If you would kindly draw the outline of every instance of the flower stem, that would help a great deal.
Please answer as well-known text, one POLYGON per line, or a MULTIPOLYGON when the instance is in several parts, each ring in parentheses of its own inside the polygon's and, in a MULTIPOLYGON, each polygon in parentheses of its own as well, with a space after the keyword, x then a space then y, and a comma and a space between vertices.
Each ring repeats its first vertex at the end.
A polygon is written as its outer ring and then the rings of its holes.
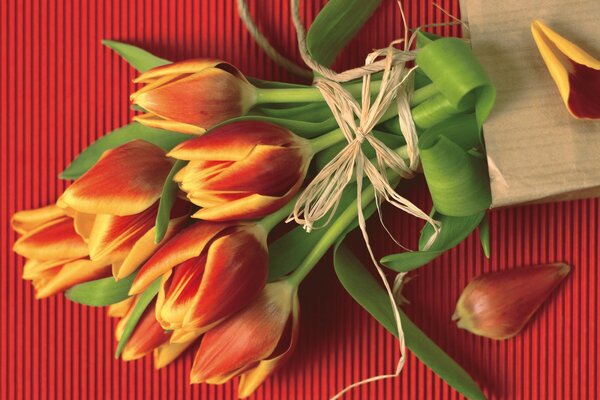
POLYGON ((268 233, 278 224, 283 220, 289 216, 292 211, 297 199, 297 195, 285 205, 278 210, 273 213, 266 216, 257 222, 258 225, 262 226, 264 230, 268 233))

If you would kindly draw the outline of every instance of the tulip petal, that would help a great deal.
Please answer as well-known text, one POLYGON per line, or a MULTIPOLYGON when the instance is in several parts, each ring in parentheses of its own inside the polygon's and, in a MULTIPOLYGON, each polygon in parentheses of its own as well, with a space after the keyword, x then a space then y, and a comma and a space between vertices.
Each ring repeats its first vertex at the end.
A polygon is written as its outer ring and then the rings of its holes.
POLYGON ((60 260, 48 260, 42 261, 30 259, 25 262, 23 268, 22 279, 27 280, 35 280, 41 277, 43 277, 46 271, 51 270, 55 268, 60 267, 75 260, 74 259, 60 260))
POLYGON ((168 153, 170 157, 182 160, 229 161, 238 161, 244 159, 258 145, 268 145, 284 147, 289 145, 298 144, 299 138, 288 130, 277 125, 260 121, 240 121, 221 126, 208 132, 204 135, 181 143, 168 153))
POLYGON ((66 217, 60 217, 26 233, 15 242, 13 249, 16 253, 25 257, 38 260, 69 259, 75 259, 87 256, 88 252, 87 246, 83 240, 75 231, 72 218, 66 217))
POLYGON ((124 260, 120 263, 113 266, 114 275, 116 280, 122 279, 128 276, 132 273, 149 258, 167 241, 174 236, 177 232, 181 230, 187 221, 187 215, 170 220, 163 240, 159 243, 155 243, 155 232, 157 228, 153 227, 149 230, 131 247, 124 260))
POLYGON ((177 265, 185 261, 200 255, 208 243, 216 235, 229 225, 218 223, 212 223, 204 222, 202 223, 196 223, 182 230, 166 243, 142 266, 131 287, 130 294, 137 294, 141 292, 159 277, 177 265))
POLYGON ((294 288, 285 280, 267 285, 260 296, 247 307, 207 332, 204 336, 194 360, 190 375, 191 383, 211 383, 222 382, 233 375, 255 367, 257 363, 271 355, 277 347, 288 323, 296 293, 294 288))
POLYGON ((13 216, 11 222, 13 230, 20 234, 26 233, 53 220, 54 220, 66 215, 62 209, 55 205, 47 206, 35 209, 16 212, 13 216))
POLYGON ((231 233, 215 239, 208 249, 205 271, 193 303, 183 322, 183 328, 203 329, 240 310, 258 296, 266 283, 268 268, 268 255, 266 247, 266 235, 261 227, 255 226, 241 228, 231 233))
POLYGON ((60 204, 70 207, 80 212, 91 214, 108 214, 120 216, 138 214, 153 205, 160 196, 164 182, 171 169, 171 163, 166 157, 161 148, 145 141, 135 140, 110 150, 106 151, 95 165, 71 185, 63 194, 59 200, 60 204))
POLYGON ((96 216, 93 214, 87 214, 83 213, 75 212, 73 216, 74 229, 84 240, 88 240, 95 222, 96 216))
POLYGON ((186 342, 182 343, 172 343, 168 342, 163 344, 154 350, 154 365, 156 369, 162 368, 168 365, 182 354, 192 345, 194 344, 199 335, 186 342))
POLYGON ((71 262, 61 267, 58 273, 41 287, 37 288, 36 298, 44 298, 63 291, 77 284, 109 276, 110 274, 110 266, 103 263, 83 259, 71 262))
POLYGON ((244 115, 255 101, 255 90, 249 83, 221 68, 216 67, 205 69, 201 71, 174 81, 135 95, 135 103, 151 113, 163 118, 201 127, 210 127, 225 120, 239 116, 244 115))
POLYGON ((170 334, 163 329, 155 318, 155 314, 154 305, 150 305, 144 312, 122 352, 122 359, 126 361, 138 359, 151 352, 155 349, 169 340, 170 334))
MULTIPOLYGON (((251 195, 238 200, 229 201, 219 205, 200 209, 191 217, 207 221, 229 221, 241 219, 248 219, 259 218, 274 212, 286 204, 294 195, 300 187, 302 182, 298 181, 297 185, 293 187, 285 196, 280 197, 264 196, 256 194, 251 195)), ((195 201, 192 197, 190 200, 195 201)))
POLYGON ((127 299, 111 305, 108 308, 108 316, 111 317, 121 318, 125 317, 132 307, 134 303, 135 297, 128 297, 127 299))
POLYGON ((138 76, 134 81, 134 83, 142 83, 151 82, 165 75, 178 74, 192 74, 207 68, 214 67, 225 62, 215 59, 190 59, 156 67, 138 76))
POLYGON ((137 241, 153 227, 155 222, 158 204, 154 204, 153 206, 140 213, 126 216, 117 216, 105 214, 97 215, 88 242, 91 260, 105 260, 109 262, 120 262, 125 259, 137 241))
POLYGON ((573 43, 565 39, 540 21, 533 21, 531 27, 533 37, 554 81, 557 85, 562 98, 569 111, 574 117, 596 119, 600 118, 600 60, 597 60, 573 43))
POLYGON ((152 114, 143 114, 141 115, 137 115, 133 117, 133 121, 137 122, 141 124, 149 127, 162 129, 172 131, 188 134, 195 135, 199 135, 205 133, 206 129, 192 125, 176 121, 169 120, 161 118, 152 114))
POLYGON ((541 266, 512 269, 484 274, 473 279, 462 292, 456 306, 456 310, 453 316, 453 320, 457 320, 457 326, 477 335, 483 336, 498 340, 510 338, 520 332, 533 315, 570 271, 570 267, 565 264, 554 264, 541 266))
POLYGON ((297 344, 299 327, 299 306, 297 296, 293 302, 292 315, 289 328, 289 335, 284 335, 280 341, 278 347, 271 356, 259 362, 257 366, 251 369, 246 371, 241 375, 238 387, 238 398, 245 398, 250 396, 265 380, 269 376, 286 362, 292 354, 297 344))

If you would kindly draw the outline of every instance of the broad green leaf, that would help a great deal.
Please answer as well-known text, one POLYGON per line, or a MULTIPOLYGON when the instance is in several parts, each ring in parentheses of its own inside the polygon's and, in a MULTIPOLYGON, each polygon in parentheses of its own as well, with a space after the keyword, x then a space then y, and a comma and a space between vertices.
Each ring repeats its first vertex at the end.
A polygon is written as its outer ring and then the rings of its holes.
POLYGON ((380 4, 382 0, 330 0, 319 13, 308 30, 307 39, 307 46, 309 51, 313 58, 323 65, 328 66, 332 64, 336 57, 346 45, 355 35, 374 12, 380 4))
POLYGON ((487 164, 485 156, 472 147, 479 145, 479 128, 473 114, 469 114, 454 117, 429 129, 420 136, 419 147, 424 174, 436 209, 443 214, 451 216, 468 216, 489 208, 491 201, 491 194, 487 164))
POLYGON ((76 179, 82 175, 94 165, 105 151, 129 142, 133 140, 140 139, 154 144, 162 148, 166 151, 170 150, 178 144, 193 137, 193 136, 145 126, 134 122, 113 131, 100 138, 80 153, 77 157, 60 175, 60 179, 76 179))
POLYGON ((118 359, 143 314, 146 309, 153 300, 158 292, 160 287, 160 278, 154 282, 139 296, 131 313, 126 323, 121 337, 118 343, 115 355, 118 359))
POLYGON ((485 210, 475 215, 464 217, 452 217, 441 214, 437 212, 432 212, 432 218, 440 222, 442 227, 438 237, 429 250, 423 251, 424 246, 427 242, 433 233, 433 228, 428 223, 424 228, 421 234, 419 245, 420 251, 398 253, 385 256, 381 259, 381 263, 387 267, 399 272, 406 272, 420 267, 428 263, 448 250, 454 247, 464 240, 480 223, 485 215, 485 210))
POLYGON ((489 216, 487 212, 486 213, 479 226, 479 232, 481 244, 483 250, 486 258, 490 258, 490 252, 491 254, 490 245, 490 235, 489 220, 489 216))
POLYGON ((115 51, 135 69, 142 73, 155 67, 172 63, 169 61, 158 57, 138 47, 126 43, 110 40, 102 40, 104 45, 115 51))
POLYGON ((129 297, 128 293, 136 274, 134 273, 116 282, 113 277, 109 277, 79 284, 72 287, 65 292, 65 296, 70 300, 77 303, 92 306, 106 306, 117 303, 126 299, 129 297))
MULTIPOLYGON (((397 337, 398 333, 389 296, 351 251, 341 238, 334 251, 334 265, 337 276, 344 287, 353 298, 391 333, 397 337)), ((471 399, 485 399, 484 395, 478 386, 468 373, 438 346, 408 318, 404 312, 400 310, 401 321, 407 347, 429 368, 458 392, 471 399)))
POLYGON ((178 188, 176 183, 173 178, 177 172, 185 166, 186 162, 178 159, 173 166, 165 181, 161 195, 157 214, 155 224, 156 229, 155 234, 155 243, 161 242, 165 235, 168 227, 172 208, 177 196, 178 188))
POLYGON ((439 96, 434 96, 413 109, 413 119, 420 128, 427 128, 436 125, 453 115, 474 109, 479 129, 492 109, 495 99, 495 89, 483 67, 475 57, 468 43, 458 38, 440 38, 436 40, 432 39, 427 43, 420 43, 423 45, 416 57, 416 63, 433 83, 439 92, 439 96))

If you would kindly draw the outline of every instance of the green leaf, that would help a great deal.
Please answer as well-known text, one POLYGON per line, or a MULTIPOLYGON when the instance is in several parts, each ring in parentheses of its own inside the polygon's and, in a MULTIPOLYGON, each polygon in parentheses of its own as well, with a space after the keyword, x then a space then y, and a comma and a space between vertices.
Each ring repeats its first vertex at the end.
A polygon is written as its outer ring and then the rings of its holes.
POLYGON ((490 248, 490 235, 489 220, 489 216, 487 212, 479 225, 479 232, 481 245, 484 252, 486 258, 490 258, 491 251, 490 248))
POLYGON ((381 0, 330 0, 319 13, 308 30, 307 39, 307 46, 312 57, 324 66, 330 66, 336 57, 370 17, 381 3, 381 0))
POLYGON ((418 127, 427 128, 438 124, 453 115, 475 109, 477 122, 480 129, 492 109, 495 99, 495 89, 483 67, 475 57, 468 43, 458 38, 441 38, 437 40, 430 38, 429 42, 421 41, 422 47, 416 57, 416 63, 433 83, 439 92, 439 96, 434 96, 412 109, 413 119, 418 127))
MULTIPOLYGON (((396 336, 398 335, 396 324, 388 295, 356 257, 341 238, 334 251, 334 265, 337 276, 344 287, 353 298, 391 333, 396 336)), ((471 399, 485 399, 484 395, 478 386, 468 373, 438 346, 408 318, 404 312, 400 309, 400 316, 407 347, 428 367, 442 379, 460 393, 471 399)))
POLYGON ((250 83, 254 86, 258 88, 271 89, 275 89, 298 88, 309 88, 311 85, 304 85, 300 84, 283 82, 271 81, 264 80, 252 77, 246 77, 250 83))
POLYGON ((65 297, 74 302, 90 306, 106 306, 117 303, 126 299, 129 297, 128 293, 136 274, 134 273, 116 282, 113 277, 109 277, 97 280, 87 282, 73 286, 65 292, 65 297))
POLYGON ((160 287, 160 277, 148 287, 139 297, 127 321, 120 339, 117 346, 115 358, 119 358, 119 357, 143 314, 146 309, 153 300, 158 292, 160 287))
POLYGON ((109 48, 115 51, 135 69, 142 73, 155 67, 171 63, 172 62, 158 57, 138 47, 121 42, 110 40, 103 40, 102 43, 109 48))
POLYGON ((398 253, 385 256, 380 260, 382 264, 389 268, 399 272, 407 272, 422 266, 428 263, 448 250, 454 247, 464 240, 479 224, 485 215, 485 210, 480 213, 465 217, 452 217, 441 214, 437 212, 432 212, 432 218, 442 223, 442 228, 436 240, 432 245, 429 250, 423 251, 422 249, 433 233, 433 229, 430 224, 425 225, 420 238, 419 245, 420 251, 398 253))
POLYGON ((274 107, 260 106, 253 109, 252 112, 269 117, 288 119, 299 121, 312 122, 321 122, 333 117, 333 116, 328 106, 322 102, 317 102, 313 103, 306 103, 295 106, 291 106, 290 104, 283 105, 280 107, 274 107))
POLYGON ((284 127, 290 130, 299 136, 310 139, 337 128, 337 123, 333 117, 332 117, 320 122, 308 122, 296 120, 254 115, 248 115, 227 120, 222 123, 210 129, 214 129, 220 126, 231 123, 242 121, 261 121, 276 124, 284 127))
POLYGON ((443 214, 451 216, 468 216, 489 208, 491 201, 491 193, 486 157, 473 147, 479 145, 479 133, 480 129, 473 114, 467 114, 453 117, 425 131, 420 138, 419 147, 424 174, 436 209, 443 214))
POLYGON ((154 144, 168 151, 178 144, 191 138, 192 136, 160 129, 148 127, 134 122, 113 131, 100 138, 80 153, 77 157, 60 175, 60 179, 76 179, 82 175, 94 165, 105 151, 120 146, 133 140, 140 139, 154 144))
POLYGON ((177 172, 183 168, 186 164, 186 162, 178 159, 173 166, 165 181, 159 202, 159 206, 156 218, 155 225, 156 229, 155 234, 155 243, 161 242, 165 235, 170 221, 171 210, 176 199, 178 191, 178 187, 173 178, 177 172))

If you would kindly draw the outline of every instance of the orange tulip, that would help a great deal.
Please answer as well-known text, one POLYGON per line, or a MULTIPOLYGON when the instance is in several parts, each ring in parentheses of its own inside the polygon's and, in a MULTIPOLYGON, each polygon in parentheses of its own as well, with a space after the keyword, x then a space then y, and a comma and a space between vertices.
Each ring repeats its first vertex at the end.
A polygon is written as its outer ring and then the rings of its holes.
POLYGON ((238 389, 238 397, 243 398, 248 396, 271 374, 289 358, 296 344, 299 324, 299 308, 297 289, 284 280, 266 285, 261 295, 247 307, 206 333, 203 338, 195 358, 191 373, 191 383, 201 383, 220 384, 238 375, 241 377, 238 389))
POLYGON ((256 121, 245 121, 227 124, 212 130, 204 135, 182 143, 167 154, 177 159, 190 162, 173 177, 192 202, 202 208, 192 216, 201 219, 215 221, 258 218, 272 213, 287 203, 296 193, 303 183, 313 151, 308 141, 277 125, 256 121))
MULTIPOLYGON (((161 192, 172 165, 162 149, 150 143, 139 140, 135 140, 105 152, 96 164, 69 187, 59 199, 57 204, 73 215, 76 230, 88 243, 90 260, 112 264, 114 278, 120 279, 134 272, 161 245, 154 242, 155 231, 154 226, 161 192)), ((173 207, 170 224, 165 237, 167 239, 183 226, 187 216, 188 206, 186 202, 180 201, 173 207)))
POLYGON ((238 69, 227 63, 219 60, 194 59, 156 67, 140 75, 134 82, 146 85, 131 95, 131 101, 144 109, 147 113, 133 118, 138 122, 149 126, 193 134, 198 134, 215 125, 228 119, 244 115, 254 105, 256 98, 256 90, 238 69))
POLYGON ((161 285, 157 300, 156 318, 164 329, 174 330, 171 342, 176 343, 187 342, 246 305, 259 295, 266 281, 268 265, 268 259, 266 243, 266 232, 258 225, 246 223, 227 224, 221 223, 199 222, 181 231, 156 252, 141 268, 132 285, 130 294, 142 293, 152 282, 161 277, 161 285))
POLYGON ((543 266, 520 268, 484 274, 471 281, 463 291, 457 303, 456 310, 453 316, 453 320, 457 320, 457 326, 477 335, 499 340, 512 337, 519 333, 536 311, 566 276, 571 268, 565 264, 553 264, 543 266))
POLYGON ((561 96, 567 108, 575 118, 600 119, 600 60, 596 59, 579 47, 558 34, 540 21, 536 20, 531 23, 532 34, 545 63, 559 90, 561 96))
POLYGON ((88 247, 75 230, 72 218, 66 215, 64 211, 54 205, 32 210, 15 213, 12 220, 13 229, 23 235, 15 243, 13 248, 16 253, 27 258, 23 271, 23 279, 31 280, 36 291, 36 298, 42 298, 47 297, 63 291, 77 284, 107 276, 111 273, 109 264, 90 260, 88 256, 88 247))

